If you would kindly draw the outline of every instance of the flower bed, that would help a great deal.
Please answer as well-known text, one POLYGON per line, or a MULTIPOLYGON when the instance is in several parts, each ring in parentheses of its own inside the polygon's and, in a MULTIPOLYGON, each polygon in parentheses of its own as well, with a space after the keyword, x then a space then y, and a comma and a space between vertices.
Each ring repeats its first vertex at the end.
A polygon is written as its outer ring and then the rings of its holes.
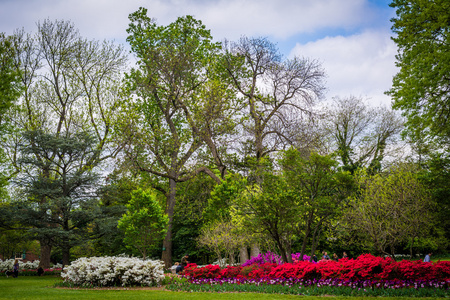
POLYGON ((210 265, 199 268, 194 264, 190 264, 185 268, 184 275, 187 280, 170 282, 166 288, 171 290, 184 291, 231 292, 252 292, 275 293, 306 295, 366 296, 394 296, 417 297, 449 297, 450 275, 450 262, 425 263, 421 261, 413 261, 405 260, 397 262, 390 258, 376 257, 368 253, 355 259, 342 259, 338 261, 322 261, 318 263, 311 263, 307 261, 299 261, 295 263, 278 264, 271 262, 261 262, 258 258, 253 265, 229 266, 223 269, 215 265, 210 265))
MULTIPOLYGON (((37 269, 39 265, 40 261, 38 260, 36 260, 32 262, 24 262, 20 260, 19 261, 19 270, 32 269, 37 269)), ((4 261, 0 259, 0 272, 11 271, 13 268, 14 262, 15 260, 14 259, 10 259, 4 260, 4 261)))
POLYGON ((352 281, 337 279, 300 279, 296 278, 282 279, 275 279, 261 278, 257 279, 235 278, 226 278, 222 279, 192 279, 188 281, 174 280, 166 286, 166 289, 176 291, 203 292, 254 292, 267 293, 290 294, 310 296, 326 295, 345 296, 389 296, 418 297, 449 297, 449 283, 444 281, 432 281, 384 280, 378 281, 368 280, 352 281))
POLYGON ((81 258, 73 262, 69 266, 65 267, 61 275, 63 279, 63 285, 73 287, 95 287, 118 286, 154 286, 159 285, 164 278, 164 265, 162 261, 143 260, 138 258, 118 257, 92 257, 90 258, 81 258))
MULTIPOLYGON (((37 270, 39 266, 40 261, 36 260, 31 262, 24 262, 19 259, 19 276, 38 276, 37 270)), ((7 271, 12 271, 15 259, 9 259, 4 261, 0 259, 0 273, 4 273, 7 271)), ((60 275, 62 269, 62 265, 57 264, 52 267, 53 268, 45 269, 43 275, 60 275)))
POLYGON ((300 261, 296 263, 287 263, 279 265, 275 263, 266 263, 260 264, 256 263, 248 266, 232 266, 222 269, 216 265, 209 265, 198 269, 195 264, 189 264, 184 271, 184 275, 193 279, 206 279, 241 278, 250 279, 265 278, 274 280, 279 279, 286 279, 293 278, 306 280, 311 279, 332 279, 336 278, 349 281, 368 280, 407 280, 416 281, 425 280, 450 281, 450 262, 446 261, 434 263, 425 263, 421 261, 413 261, 405 260, 397 262, 390 258, 377 257, 369 254, 365 254, 355 259, 341 259, 338 261, 322 261, 318 263, 311 263, 307 261, 300 261))

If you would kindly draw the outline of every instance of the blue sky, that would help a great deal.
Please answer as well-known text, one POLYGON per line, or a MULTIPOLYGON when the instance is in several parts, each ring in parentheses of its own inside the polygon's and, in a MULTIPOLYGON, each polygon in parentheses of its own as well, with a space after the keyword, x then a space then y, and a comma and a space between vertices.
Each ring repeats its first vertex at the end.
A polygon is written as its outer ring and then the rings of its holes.
POLYGON ((113 39, 117 42, 125 44, 128 15, 142 6, 147 8, 150 16, 163 25, 173 22, 177 17, 189 14, 202 21, 218 42, 224 39, 235 40, 243 35, 266 37, 277 44, 282 54, 287 57, 297 56, 313 58, 321 62, 327 74, 327 99, 352 95, 365 98, 374 105, 390 105, 390 98, 383 93, 390 88, 392 79, 396 72, 395 62, 396 46, 390 39, 390 19, 395 16, 395 11, 388 6, 389 0, 0 0, 0 31, 11 35, 15 29, 24 27, 25 31, 35 31, 37 22, 47 18, 68 20, 72 21, 84 37, 91 39, 113 39))

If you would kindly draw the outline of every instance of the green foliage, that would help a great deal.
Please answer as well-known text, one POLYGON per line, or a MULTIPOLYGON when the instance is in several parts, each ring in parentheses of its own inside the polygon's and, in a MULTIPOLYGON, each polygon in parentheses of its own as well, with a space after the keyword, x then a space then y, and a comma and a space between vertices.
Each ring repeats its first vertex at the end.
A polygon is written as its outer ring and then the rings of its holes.
POLYGON ((14 48, 13 41, 12 37, 7 37, 4 33, 0 33, 0 126, 4 126, 4 115, 6 112, 14 103, 19 97, 22 90, 21 87, 19 72, 15 67, 14 60, 14 48))
MULTIPOLYGON (((3 144, 7 128, 11 127, 8 121, 7 114, 10 109, 19 97, 22 90, 22 85, 20 81, 19 71, 15 68, 14 59, 14 51, 13 38, 11 37, 5 36, 5 34, 0 32, 0 140, 3 144)), ((12 172, 10 172, 7 160, 6 161, 5 149, 0 146, 0 162, 2 170, 0 177, 0 199, 4 199, 7 198, 7 193, 4 189, 8 182, 8 178, 12 172)))
POLYGON ((303 201, 299 204, 298 209, 299 219, 297 231, 299 235, 303 237, 303 241, 301 253, 305 252, 308 240, 312 237, 311 247, 313 253, 317 248, 321 232, 327 223, 339 216, 342 210, 347 204, 347 198, 355 189, 353 178, 348 171, 343 171, 338 168, 338 163, 330 155, 321 155, 313 152, 308 155, 303 154, 297 150, 291 148, 283 153, 280 163, 283 169, 284 175, 288 183, 290 188, 303 196, 303 201))
POLYGON ((149 250, 156 244, 161 241, 167 230, 168 218, 163 212, 157 200, 156 194, 150 190, 146 190, 139 189, 132 193, 132 198, 126 206, 127 207, 127 211, 118 222, 118 228, 124 231, 125 235, 124 239, 124 243, 137 248, 145 259, 149 250))
POLYGON ((210 261, 211 252, 204 248, 200 248, 195 241, 199 237, 200 231, 206 220, 203 213, 209 201, 211 191, 215 188, 216 184, 210 177, 204 174, 200 174, 187 182, 179 183, 177 191, 177 202, 174 209, 173 232, 173 255, 178 263, 187 252, 189 255, 189 261, 194 262, 201 262, 201 264, 205 264, 210 261))
POLYGON ((206 222, 213 222, 216 220, 231 220, 230 208, 234 203, 236 199, 240 197, 243 192, 246 188, 247 184, 247 179, 238 174, 228 173, 223 181, 219 184, 215 185, 213 190, 211 192, 211 196, 208 200, 208 204, 203 213, 206 222))
POLYGON ((397 17, 392 19, 393 24, 392 29, 395 34, 393 38, 399 49, 397 57, 397 65, 400 69, 399 73, 394 77, 392 89, 387 93, 393 97, 394 102, 393 107, 402 110, 403 115, 407 117, 407 134, 413 138, 424 136, 430 138, 437 137, 447 143, 450 135, 450 124, 448 120, 449 100, 450 44, 450 2, 446 0, 416 0, 412 1, 400 0, 395 0, 389 5, 396 9, 397 17))
POLYGON ((394 256, 396 250, 401 244, 410 242, 413 248, 414 239, 427 237, 430 229, 433 205, 426 190, 419 180, 415 169, 411 165, 401 164, 390 167, 388 172, 370 176, 363 172, 359 173, 358 180, 359 187, 357 194, 352 200, 351 207, 346 213, 348 223, 357 230, 363 242, 374 250, 382 254, 394 256))
POLYGON ((418 288, 420 289, 404 288, 395 289, 389 288, 374 288, 362 286, 354 287, 320 284, 315 284, 307 285, 295 283, 278 284, 258 283, 245 283, 235 284, 231 283, 211 284, 200 284, 187 282, 183 282, 175 281, 168 284, 167 289, 174 291, 214 293, 219 294, 223 293, 227 294, 232 293, 257 293, 262 296, 268 294, 275 298, 275 294, 292 295, 302 295, 305 299, 309 299, 313 296, 338 296, 355 299, 370 297, 383 297, 383 299, 398 299, 398 297, 439 297, 446 298, 449 292, 444 288, 437 289, 435 288, 418 288))
POLYGON ((447 153, 443 154, 432 154, 424 163, 424 168, 418 171, 419 179, 429 192, 433 202, 435 204, 432 208, 434 217, 431 222, 431 230, 429 240, 434 245, 421 248, 424 250, 431 249, 445 253, 450 241, 450 187, 448 183, 450 180, 450 159, 447 153))
MULTIPOLYGON (((226 222, 217 220, 216 222, 210 223, 202 227, 199 237, 197 239, 199 246, 208 248, 211 251, 215 253, 221 264, 223 258, 227 258, 229 264, 235 264, 235 255, 241 247, 248 246, 249 243, 244 231, 234 222, 230 221, 226 222)), ((221 267, 225 267, 225 265, 221 265, 221 267)))
POLYGON ((292 189, 290 189, 283 177, 265 173, 261 185, 255 185, 247 187, 235 201, 233 207, 233 214, 241 217, 242 225, 248 228, 254 233, 266 233, 275 243, 285 262, 291 259, 290 253, 293 239, 296 233, 296 229, 299 221, 300 213, 299 208, 303 200, 303 196, 292 189))

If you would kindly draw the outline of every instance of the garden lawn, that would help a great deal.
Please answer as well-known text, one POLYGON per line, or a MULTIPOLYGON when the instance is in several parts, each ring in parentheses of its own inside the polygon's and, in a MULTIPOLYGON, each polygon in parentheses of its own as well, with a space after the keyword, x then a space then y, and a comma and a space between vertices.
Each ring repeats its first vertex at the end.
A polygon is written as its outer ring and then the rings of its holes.
MULTIPOLYGON (((139 290, 131 288, 127 290, 64 289, 54 288, 54 284, 60 281, 60 278, 47 276, 41 277, 30 277, 8 278, 2 276, 0 279, 0 299, 119 299, 123 300, 128 299, 186 299, 190 300, 205 299, 225 299, 236 300, 257 299, 261 300, 268 299, 299 299, 299 296, 289 295, 264 294, 250 293, 227 293, 223 294, 201 293, 195 293, 175 292, 159 290, 139 290)), ((419 298, 387 297, 382 300, 423 299, 429 300, 433 298, 419 298)), ((302 295, 301 300, 323 300, 323 297, 303 297, 302 295)), ((349 299, 349 297, 331 297, 334 299, 349 299)), ((361 297, 351 297, 351 300, 364 299, 361 297)))

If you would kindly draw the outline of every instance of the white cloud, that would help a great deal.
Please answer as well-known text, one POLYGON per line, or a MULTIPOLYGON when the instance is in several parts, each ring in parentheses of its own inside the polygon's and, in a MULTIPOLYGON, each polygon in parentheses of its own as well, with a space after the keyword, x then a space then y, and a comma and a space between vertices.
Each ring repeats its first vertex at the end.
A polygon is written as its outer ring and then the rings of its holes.
POLYGON ((34 23, 45 18, 71 20, 79 28, 83 35, 100 39, 110 38, 122 39, 126 37, 126 29, 128 25, 128 15, 142 6, 148 8, 149 16, 157 19, 159 24, 167 24, 174 21, 177 17, 190 14, 203 21, 207 28, 211 29, 214 37, 219 40, 226 38, 234 40, 242 35, 253 36, 269 36, 276 39, 286 39, 296 34, 313 32, 317 30, 328 28, 354 28, 369 21, 373 16, 367 0, 281 0, 277 1, 269 0, 138 0, 131 1, 115 0, 67 0, 63 1, 45 0, 36 1, 28 0, 1 0, 0 5, 0 22, 3 31, 10 33, 16 28, 25 26, 27 31, 34 30, 34 23))
POLYGON ((395 65, 396 44, 390 38, 389 32, 383 31, 366 31, 362 33, 346 37, 341 36, 333 37, 329 37, 303 45, 297 44, 291 53, 291 56, 295 55, 317 59, 322 62, 324 68, 328 75, 327 82, 328 91, 327 98, 336 96, 345 97, 351 95, 368 97, 373 104, 377 105, 381 104, 390 105, 390 97, 383 94, 391 87, 392 78, 397 72, 395 65))
POLYGON ((322 37, 324 32, 364 32, 357 35, 328 37, 305 44, 297 44, 292 53, 319 59, 328 73, 329 98, 336 95, 343 96, 351 94, 371 97, 376 102, 389 103, 389 98, 382 93, 390 88, 392 77, 395 73, 394 58, 396 48, 393 42, 389 40, 389 31, 363 30, 370 27, 385 26, 388 19, 386 8, 377 7, 367 0, 180 0, 66 0, 62 1, 48 0, 0 0, 0 30, 12 35, 14 29, 24 27, 26 31, 36 31, 35 23, 46 18, 72 20, 83 36, 90 39, 113 39, 125 45, 126 31, 128 24, 128 15, 142 6, 147 8, 149 16, 156 18, 159 24, 166 25, 176 20, 177 17, 189 14, 202 21, 211 31, 214 38, 219 41, 225 38, 236 41, 241 35, 254 36, 265 36, 275 42, 286 42, 284 52, 295 43, 294 38, 305 36, 316 38, 319 31, 322 37))

